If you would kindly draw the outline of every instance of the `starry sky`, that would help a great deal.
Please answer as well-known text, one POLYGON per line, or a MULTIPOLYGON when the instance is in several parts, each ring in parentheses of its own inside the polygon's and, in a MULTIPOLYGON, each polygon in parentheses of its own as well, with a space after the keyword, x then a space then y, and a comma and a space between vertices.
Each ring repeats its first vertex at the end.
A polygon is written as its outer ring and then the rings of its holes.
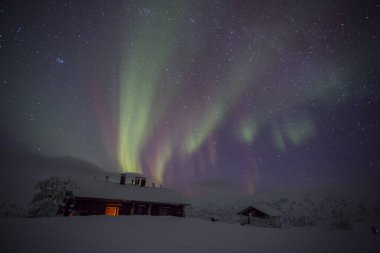
POLYGON ((60 156, 70 155, 89 161, 109 171, 144 173, 154 182, 179 188, 192 183, 207 180, 230 182, 249 193, 262 189, 274 189, 282 187, 340 187, 353 190, 380 186, 380 107, 379 102, 380 84, 380 1, 172 1, 1 1, 0 6, 0 114, 0 149, 60 156))

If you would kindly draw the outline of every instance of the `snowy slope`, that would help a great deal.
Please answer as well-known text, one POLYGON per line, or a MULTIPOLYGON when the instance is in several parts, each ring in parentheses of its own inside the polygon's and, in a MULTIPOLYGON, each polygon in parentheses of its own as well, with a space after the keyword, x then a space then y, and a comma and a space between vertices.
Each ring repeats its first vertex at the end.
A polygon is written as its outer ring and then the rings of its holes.
POLYGON ((213 223, 208 221, 188 218, 137 216, 110 217, 106 216, 38 218, 28 219, 0 219, 0 252, 53 252, 57 253, 62 252, 170 252, 219 252, 289 252, 293 253, 302 252, 342 252, 346 253, 353 252, 380 252, 380 236, 373 235, 370 231, 363 232, 331 231, 314 228, 298 228, 272 229, 221 223, 213 223))
POLYGON ((0 196, 0 203, 16 204, 17 206, 24 207, 30 202, 36 192, 34 188, 37 183, 50 177, 55 175, 64 176, 89 177, 98 174, 104 174, 100 168, 92 164, 77 158, 67 156, 65 157, 53 157, 32 153, 0 152, 0 169, 1 173, 0 196))

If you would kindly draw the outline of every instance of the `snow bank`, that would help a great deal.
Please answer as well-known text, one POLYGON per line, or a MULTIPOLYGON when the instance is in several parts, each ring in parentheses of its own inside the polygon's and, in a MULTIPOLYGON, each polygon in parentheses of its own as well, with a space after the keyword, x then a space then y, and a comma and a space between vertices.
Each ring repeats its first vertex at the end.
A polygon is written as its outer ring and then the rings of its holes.
POLYGON ((373 235, 370 230, 362 232, 356 231, 332 231, 309 227, 285 229, 256 228, 251 226, 242 226, 234 224, 216 223, 203 220, 188 218, 140 216, 120 216, 116 217, 100 216, 90 216, 86 217, 66 217, 21 219, 0 219, 0 252, 116 252, 201 252, 289 252, 293 253, 302 252, 380 252, 380 236, 373 235))

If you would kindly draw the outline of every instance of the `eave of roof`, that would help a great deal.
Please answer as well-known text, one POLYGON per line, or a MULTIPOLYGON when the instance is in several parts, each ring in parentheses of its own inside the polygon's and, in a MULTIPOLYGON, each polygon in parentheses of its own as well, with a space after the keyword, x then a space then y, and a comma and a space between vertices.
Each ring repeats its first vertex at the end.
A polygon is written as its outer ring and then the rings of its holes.
POLYGON ((263 204, 252 204, 252 205, 248 207, 237 213, 239 215, 240 215, 247 211, 247 210, 252 208, 256 209, 261 212, 268 215, 269 216, 273 217, 282 216, 282 213, 271 207, 267 205, 263 204))

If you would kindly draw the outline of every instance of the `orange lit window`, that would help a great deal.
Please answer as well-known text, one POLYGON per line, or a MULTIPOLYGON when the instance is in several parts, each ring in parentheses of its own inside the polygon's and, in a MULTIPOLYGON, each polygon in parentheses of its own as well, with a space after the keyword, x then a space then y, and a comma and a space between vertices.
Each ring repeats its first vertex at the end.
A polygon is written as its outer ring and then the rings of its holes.
POLYGON ((106 206, 105 214, 111 216, 117 216, 119 212, 119 207, 117 206, 106 206))

